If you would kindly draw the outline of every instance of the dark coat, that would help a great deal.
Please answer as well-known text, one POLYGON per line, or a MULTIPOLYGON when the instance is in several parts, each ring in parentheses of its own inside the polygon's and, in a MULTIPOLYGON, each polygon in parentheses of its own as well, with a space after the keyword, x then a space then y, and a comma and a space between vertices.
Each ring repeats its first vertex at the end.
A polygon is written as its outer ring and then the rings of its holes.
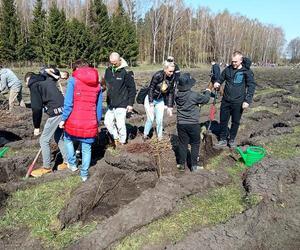
POLYGON ((125 108, 129 105, 132 106, 134 102, 136 93, 136 89, 133 72, 132 71, 128 71, 124 68, 119 68, 114 73, 112 67, 108 67, 105 72, 104 78, 107 90, 107 104, 110 109, 117 108, 125 108))
POLYGON ((152 103, 154 99, 157 99, 164 98, 168 107, 173 107, 174 99, 174 93, 175 87, 174 89, 175 79, 175 75, 174 73, 171 77, 167 77, 164 71, 165 70, 161 70, 157 72, 153 75, 153 76, 149 86, 149 102, 152 103), (162 93, 161 88, 164 81, 167 85, 168 87, 166 91, 167 92, 163 92, 162 93))
POLYGON ((56 85, 56 81, 52 78, 44 76, 40 74, 35 74, 30 77, 29 81, 28 86, 30 90, 31 103, 31 107, 33 114, 33 123, 35 128, 39 128, 41 123, 43 108, 50 117, 54 117, 62 114, 63 110, 64 102, 64 98, 62 94, 58 89, 56 85))
POLYGON ((249 58, 244 58, 243 63, 241 69, 234 69, 231 65, 225 68, 222 73, 220 79, 221 85, 225 81, 224 93, 223 98, 228 102, 235 103, 239 103, 246 102, 250 104, 252 101, 255 90, 256 84, 254 80, 254 74, 250 68, 251 62, 249 58))

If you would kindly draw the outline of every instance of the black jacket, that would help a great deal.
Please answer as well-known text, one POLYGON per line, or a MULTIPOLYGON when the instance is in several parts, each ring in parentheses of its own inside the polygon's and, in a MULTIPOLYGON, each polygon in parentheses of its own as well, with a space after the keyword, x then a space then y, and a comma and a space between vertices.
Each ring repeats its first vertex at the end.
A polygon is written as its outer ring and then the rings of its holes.
POLYGON ((117 108, 125 108, 129 105, 132 106, 134 102, 136 93, 136 89, 133 72, 132 71, 128 71, 124 68, 120 68, 113 72, 112 67, 108 67, 105 72, 104 79, 106 84, 107 90, 107 104, 110 109, 117 108))
POLYGON ((211 82, 214 83, 219 81, 220 76, 221 72, 219 64, 215 63, 216 64, 212 65, 211 70, 211 82))
POLYGON ((254 74, 250 68, 251 62, 249 58, 244 58, 243 64, 241 69, 234 69, 231 65, 225 68, 222 73, 220 79, 221 84, 226 81, 224 89, 224 94, 223 96, 224 100, 233 103, 241 103, 245 101, 250 104, 252 101, 255 90, 256 84, 254 80, 254 74))
POLYGON ((170 77, 166 76, 164 70, 159 70, 161 71, 156 72, 153 76, 149 86, 149 102, 152 103, 154 99, 158 99, 163 97, 166 102, 167 107, 173 107, 174 99, 174 93, 175 87, 174 89, 175 78, 175 74, 174 74, 170 77), (162 93, 161 88, 162 85, 164 80, 168 87, 166 91, 167 92, 162 93))
POLYGON ((50 117, 54 117, 62 114, 64 102, 64 98, 62 94, 56 86, 56 81, 52 78, 44 76, 40 74, 35 74, 30 77, 29 81, 28 86, 30 90, 31 100, 31 107, 33 114, 33 123, 35 128, 39 128, 41 123, 43 108, 46 112, 50 117))
POLYGON ((209 103, 211 91, 206 91, 201 94, 193 91, 189 89, 190 90, 182 91, 178 91, 175 100, 177 107, 177 122, 180 124, 197 124, 199 123, 200 115, 200 109, 199 104, 205 104, 209 103))

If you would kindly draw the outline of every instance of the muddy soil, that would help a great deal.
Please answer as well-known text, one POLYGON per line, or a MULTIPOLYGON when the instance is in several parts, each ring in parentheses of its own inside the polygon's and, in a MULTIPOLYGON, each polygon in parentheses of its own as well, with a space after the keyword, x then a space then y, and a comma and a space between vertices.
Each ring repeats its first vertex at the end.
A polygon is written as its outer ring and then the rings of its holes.
POLYGON ((237 216, 223 225, 219 225, 211 228, 206 228, 190 235, 185 239, 175 245, 169 245, 164 249, 198 249, 199 245, 203 249, 285 249, 298 250, 300 246, 300 226, 299 222, 300 194, 300 169, 298 165, 300 158, 295 158, 294 160, 286 161, 278 161, 270 159, 252 168, 246 173, 244 182, 245 188, 249 195, 254 194, 259 194, 263 199, 257 206, 248 210, 244 213, 237 216))
MULTIPOLYGON (((187 169, 185 173, 178 173, 176 166, 176 156, 178 141, 176 130, 176 109, 172 117, 164 117, 164 142, 157 143, 155 132, 150 140, 143 142, 141 137, 145 120, 145 113, 142 105, 134 104, 134 112, 127 118, 129 137, 128 144, 124 147, 109 147, 110 140, 103 125, 97 141, 93 146, 91 176, 88 182, 82 184, 75 190, 58 216, 62 229, 79 220, 86 222, 93 220, 98 221, 98 225, 94 232, 71 245, 68 249, 103 249, 111 247, 127 235, 147 224, 172 212, 180 200, 192 194, 202 194, 213 188, 231 183, 231 179, 222 168, 214 172, 205 170, 195 174, 187 169)), ((300 159, 276 160, 269 157, 255 167, 248 170, 243 181, 245 190, 249 195, 253 193, 261 195, 264 199, 257 206, 248 210, 244 213, 236 216, 223 225, 219 225, 192 233, 176 245, 158 246, 153 249, 200 249, 228 249, 295 249, 300 248, 299 239, 299 184, 299 169, 296 164, 300 159)), ((266 107, 276 109, 262 109, 251 113, 251 109, 243 115, 238 141, 239 146, 259 145, 264 138, 293 133, 296 126, 300 126, 299 109, 300 87, 298 81, 300 74, 297 70, 292 75, 289 68, 281 69, 254 69, 258 92, 270 88, 283 89, 278 91, 260 95, 254 98, 253 108, 266 107)), ((0 210, 5 210, 5 201, 11 192, 56 179, 62 179, 71 174, 70 172, 57 172, 36 180, 30 179, 26 181, 22 180, 39 147, 38 139, 32 136, 33 130, 30 110, 17 107, 13 114, 7 114, 3 100, 0 104, 0 146, 10 146, 10 153, 0 159, 0 210)), ((0 248, 5 245, 5 249, 43 249, 38 240, 32 239, 24 227, 15 231, 0 232, 0 248)), ((212 134, 204 138, 200 154, 202 164, 206 165, 211 158, 219 154, 211 145, 217 141, 218 131, 218 121, 213 121, 212 134)), ((205 89, 209 72, 196 70, 191 70, 192 74, 200 83, 194 87, 198 91, 205 89)), ((135 73, 138 87, 150 80, 153 72, 135 73)), ((209 108, 203 107, 201 115, 202 126, 207 126, 209 108)), ((229 156, 224 161, 224 167, 234 164, 235 159, 229 156)), ((53 143, 53 152, 57 149, 53 143)), ((54 152, 53 160, 57 157, 54 152)), ((40 157, 37 164, 41 164, 40 157)))

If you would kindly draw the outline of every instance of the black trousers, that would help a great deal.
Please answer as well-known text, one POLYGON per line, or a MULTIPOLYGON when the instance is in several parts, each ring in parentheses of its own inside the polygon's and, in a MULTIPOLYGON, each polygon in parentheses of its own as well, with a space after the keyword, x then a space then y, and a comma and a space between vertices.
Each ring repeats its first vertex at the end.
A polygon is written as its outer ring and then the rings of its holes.
POLYGON ((179 140, 178 162, 180 164, 185 164, 187 158, 188 148, 188 144, 192 145, 191 146, 191 164, 192 166, 196 166, 198 162, 197 163, 198 154, 199 156, 200 140, 200 124, 177 124, 177 129, 179 140))
POLYGON ((220 140, 227 140, 229 135, 229 140, 235 140, 238 130, 240 124, 240 120, 242 115, 243 110, 242 107, 242 103, 233 103, 222 100, 220 110, 220 140), (231 117, 231 125, 228 136, 228 125, 230 117, 231 117))

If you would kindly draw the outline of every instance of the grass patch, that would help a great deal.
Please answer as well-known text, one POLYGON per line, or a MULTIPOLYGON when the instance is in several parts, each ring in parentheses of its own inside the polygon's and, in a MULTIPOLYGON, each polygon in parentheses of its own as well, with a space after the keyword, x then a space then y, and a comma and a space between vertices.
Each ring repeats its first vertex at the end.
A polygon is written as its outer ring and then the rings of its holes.
POLYGON ((295 127, 294 129, 294 133, 289 134, 275 137, 276 138, 272 138, 272 141, 263 142, 262 145, 267 149, 268 153, 276 158, 287 159, 293 158, 294 157, 298 155, 300 155, 299 141, 300 133, 300 127, 295 127))
POLYGON ((96 224, 92 223, 84 226, 78 223, 62 231, 59 230, 59 226, 57 218, 59 211, 63 208, 65 201, 69 199, 71 191, 75 189, 81 182, 79 176, 72 176, 67 178, 63 181, 59 180, 42 184, 37 186, 15 192, 8 200, 4 216, 0 220, 0 230, 13 229, 24 226, 28 227, 33 237, 40 239, 45 246, 56 249, 61 249, 75 240, 90 232, 95 228, 96 224))
MULTIPOLYGON (((182 204, 178 208, 177 212, 149 224, 121 241, 115 248, 117 250, 129 250, 140 249, 144 246, 153 246, 170 242, 174 243, 182 239, 191 231, 200 227, 209 226, 225 222, 236 214, 241 213, 247 209, 257 204, 261 201, 261 197, 254 195, 245 197, 244 191, 239 187, 240 173, 246 169, 245 165, 239 161, 232 167, 225 169, 233 179, 233 183, 229 186, 218 188, 209 192, 205 197, 199 197, 196 195, 191 196, 183 200, 182 204)), ((225 156, 221 154, 221 155, 214 157, 210 163, 213 170, 220 165, 225 156)))
POLYGON ((284 98, 292 102, 300 103, 300 98, 299 98, 292 96, 288 95, 290 96, 284 97, 284 98))
POLYGON ((248 110, 245 114, 245 116, 249 116, 257 112, 261 112, 265 111, 270 112, 277 115, 281 115, 282 114, 282 110, 278 109, 278 108, 263 106, 257 106, 259 107, 254 107, 248 110))
POLYGON ((127 250, 140 249, 144 246, 151 246, 165 242, 170 242, 174 243, 182 238, 190 231, 194 228, 212 225, 225 222, 233 216, 234 214, 241 213, 246 209, 246 204, 243 199, 243 193, 237 186, 231 186, 219 188, 208 193, 208 194, 204 199, 196 196, 192 196, 185 199, 178 212, 167 217, 154 222, 130 236, 125 238, 120 244, 116 246, 116 250, 127 250))
POLYGON ((208 163, 205 167, 206 170, 214 171, 218 169, 225 158, 226 156, 226 154, 224 150, 222 153, 216 156, 211 158, 208 163))
POLYGON ((264 89, 256 90, 255 95, 255 97, 266 95, 271 94, 278 92, 289 92, 283 89, 277 88, 266 88, 264 89))

